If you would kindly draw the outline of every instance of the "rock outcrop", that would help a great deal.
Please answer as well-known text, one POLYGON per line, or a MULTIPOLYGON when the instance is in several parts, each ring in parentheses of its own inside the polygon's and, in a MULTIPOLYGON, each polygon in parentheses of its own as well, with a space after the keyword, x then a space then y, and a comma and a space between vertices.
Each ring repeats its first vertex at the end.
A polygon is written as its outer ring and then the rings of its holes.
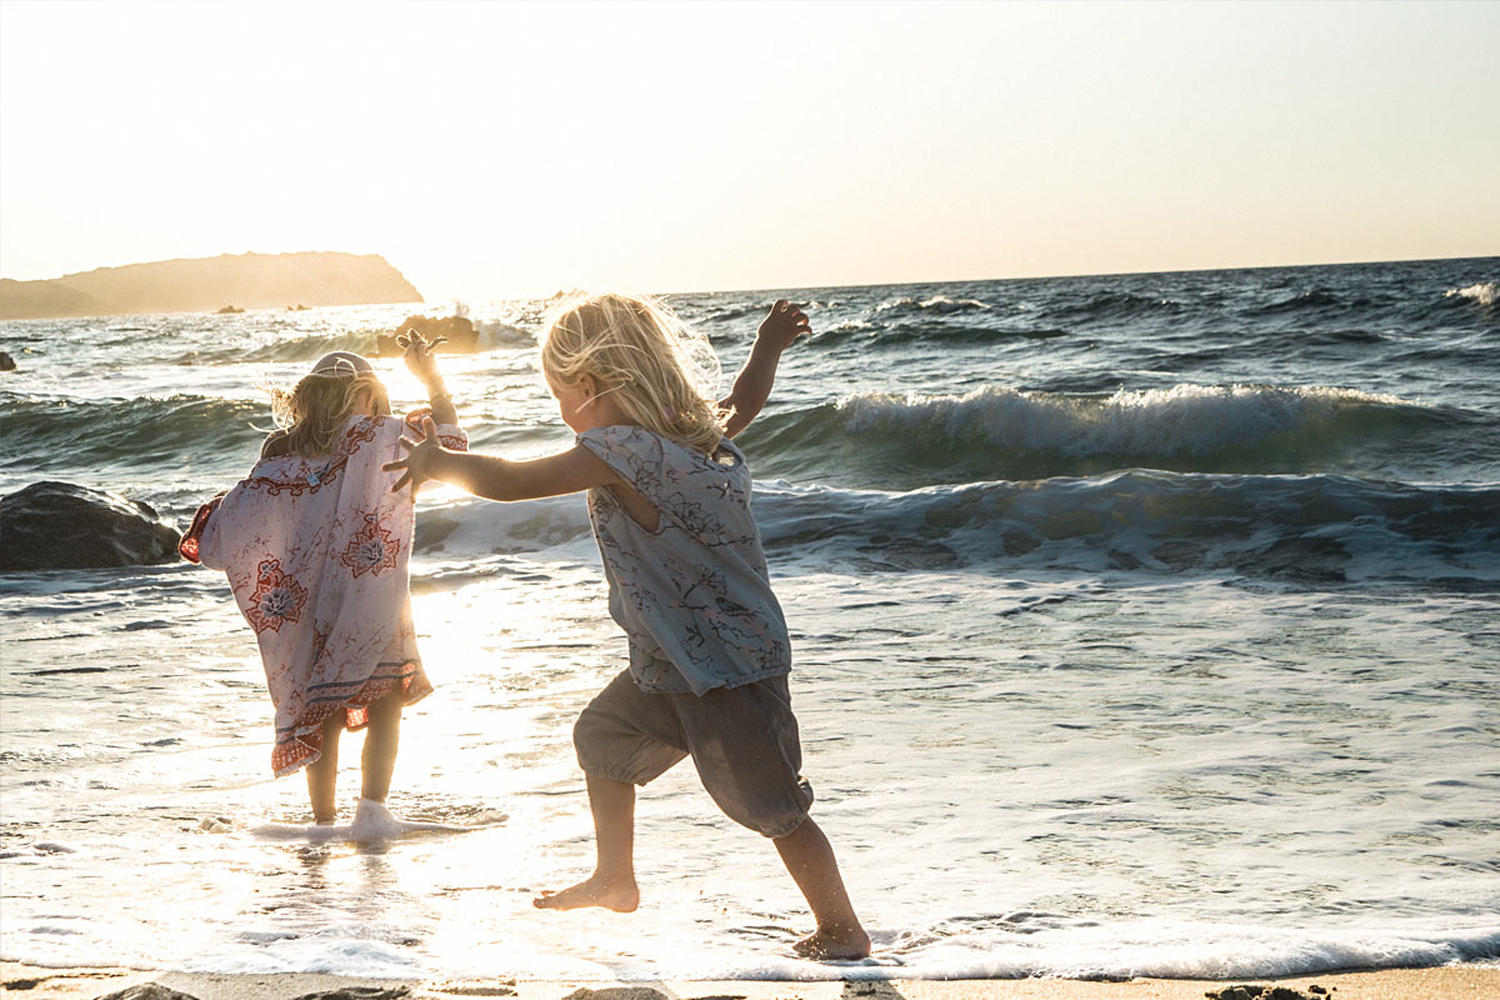
POLYGON ((438 347, 438 351, 452 353, 472 353, 478 349, 478 331, 470 319, 463 316, 454 316, 435 318, 419 315, 412 315, 402 322, 393 334, 380 334, 378 341, 378 356, 400 356, 403 352, 394 337, 404 330, 414 329, 427 338, 445 337, 448 341, 438 347))
POLYGON ((97 269, 42 281, 0 280, 0 319, 15 319, 181 312, 214 312, 228 302, 247 309, 283 308, 288 302, 319 306, 423 301, 419 292, 381 256, 326 252, 303 253, 223 255, 211 258, 173 260, 97 269))
POLYGON ((153 508, 142 502, 128 500, 116 494, 57 481, 42 481, 0 498, 0 572, 108 567, 161 563, 176 560, 180 531, 160 518, 153 508))

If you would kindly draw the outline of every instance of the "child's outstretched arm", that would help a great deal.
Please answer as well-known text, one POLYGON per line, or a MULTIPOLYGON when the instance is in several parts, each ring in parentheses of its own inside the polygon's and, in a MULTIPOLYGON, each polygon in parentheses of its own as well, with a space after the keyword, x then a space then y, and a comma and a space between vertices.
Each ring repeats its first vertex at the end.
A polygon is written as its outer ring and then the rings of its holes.
POLYGON ((801 309, 786 300, 778 300, 760 326, 750 355, 735 381, 730 394, 718 403, 720 410, 730 411, 725 434, 732 438, 745 428, 761 410, 770 394, 781 354, 800 335, 809 332, 809 320, 801 309))
POLYGON ((384 471, 399 471, 403 473, 391 488, 394 493, 409 484, 415 487, 428 480, 447 482, 483 498, 499 501, 517 501, 565 494, 605 485, 624 485, 623 480, 593 453, 579 446, 545 458, 523 461, 512 461, 500 457, 448 450, 438 443, 435 422, 429 417, 423 423, 424 440, 415 441, 403 436, 399 443, 407 452, 406 458, 383 464, 384 471))

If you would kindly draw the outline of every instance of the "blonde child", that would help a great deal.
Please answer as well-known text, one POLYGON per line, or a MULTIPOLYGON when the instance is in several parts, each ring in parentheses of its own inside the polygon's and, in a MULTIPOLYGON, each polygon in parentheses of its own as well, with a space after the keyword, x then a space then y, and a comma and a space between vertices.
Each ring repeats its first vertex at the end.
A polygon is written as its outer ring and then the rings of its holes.
POLYGON ((729 817, 771 839, 814 913, 818 929, 795 946, 805 958, 846 959, 867 956, 871 944, 853 910, 828 841, 807 813, 813 793, 800 774, 801 750, 787 684, 791 661, 787 626, 770 585, 759 533, 750 511, 751 477, 744 455, 729 441, 758 413, 770 390, 780 354, 808 325, 803 312, 782 300, 762 323, 752 353, 728 398, 714 405, 691 378, 693 336, 664 307, 644 299, 605 294, 566 307, 551 326, 542 349, 542 370, 577 444, 565 452, 528 462, 460 453, 442 447, 431 421, 424 423, 425 441, 400 440, 409 455, 385 468, 404 473, 395 488, 436 478, 493 500, 514 501, 588 490, 589 512, 607 575, 611 616, 627 631, 631 664, 584 709, 574 729, 575 748, 586 778, 596 833, 597 865, 589 879, 534 901, 542 909, 600 906, 628 913, 640 899, 633 864, 635 786, 646 784, 690 755, 709 794, 729 817))
MULTIPOLYGON (((274 775, 281 776, 305 767, 315 825, 331 828, 336 820, 337 747, 342 730, 368 728, 362 756, 362 789, 351 834, 354 839, 377 839, 413 828, 394 819, 385 806, 398 750, 402 709, 432 692, 417 649, 407 582, 407 565, 414 525, 412 493, 394 494, 383 464, 401 453, 397 444, 406 423, 392 416, 387 391, 366 359, 350 352, 335 352, 320 359, 291 392, 273 390, 273 415, 278 427, 263 443, 260 459, 245 480, 201 508, 179 548, 184 558, 226 572, 238 606, 256 634, 275 711, 274 775)), ((414 428, 424 418, 450 449, 467 445, 430 349, 438 343, 414 334, 400 338, 408 367, 428 388, 432 407, 407 415, 414 428)))

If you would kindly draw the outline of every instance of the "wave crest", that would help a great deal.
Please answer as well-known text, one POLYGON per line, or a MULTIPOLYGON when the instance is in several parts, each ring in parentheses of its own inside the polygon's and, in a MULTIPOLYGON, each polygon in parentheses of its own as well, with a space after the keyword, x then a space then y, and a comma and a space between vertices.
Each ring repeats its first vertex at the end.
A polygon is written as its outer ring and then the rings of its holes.
POLYGON ((1394 397, 1329 387, 1295 388, 1241 385, 1222 386, 1179 385, 1169 389, 1118 392, 1106 398, 1023 392, 988 386, 962 396, 864 394, 839 401, 850 434, 923 429, 952 439, 978 441, 1018 450, 1049 451, 1072 456, 1100 454, 1137 455, 1201 454, 1255 441, 1332 419, 1344 412, 1419 406, 1394 397))
POLYGON ((1493 306, 1500 301, 1500 281, 1480 282, 1461 288, 1450 289, 1444 292, 1444 298, 1456 298, 1466 299, 1484 306, 1493 306))

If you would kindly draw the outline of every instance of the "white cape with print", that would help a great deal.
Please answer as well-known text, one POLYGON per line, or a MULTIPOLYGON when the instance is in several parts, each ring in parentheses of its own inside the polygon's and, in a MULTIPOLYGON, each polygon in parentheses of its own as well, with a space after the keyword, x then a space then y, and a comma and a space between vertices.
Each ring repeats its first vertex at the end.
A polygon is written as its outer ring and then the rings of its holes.
MULTIPOLYGON (((392 417, 355 417, 346 425, 331 456, 310 460, 294 455, 261 459, 244 481, 200 510, 180 549, 185 557, 226 573, 239 608, 256 635, 276 716, 272 770, 280 776, 318 759, 322 750, 322 725, 330 715, 343 712, 342 725, 355 730, 366 724, 369 704, 397 690, 408 705, 433 690, 420 664, 410 608, 408 565, 414 525, 412 490, 390 491, 397 476, 380 467, 404 454, 397 443, 406 425, 419 426, 423 411, 402 420, 392 417)), ((464 449, 467 440, 457 426, 443 425, 438 432, 445 447, 464 449)))

